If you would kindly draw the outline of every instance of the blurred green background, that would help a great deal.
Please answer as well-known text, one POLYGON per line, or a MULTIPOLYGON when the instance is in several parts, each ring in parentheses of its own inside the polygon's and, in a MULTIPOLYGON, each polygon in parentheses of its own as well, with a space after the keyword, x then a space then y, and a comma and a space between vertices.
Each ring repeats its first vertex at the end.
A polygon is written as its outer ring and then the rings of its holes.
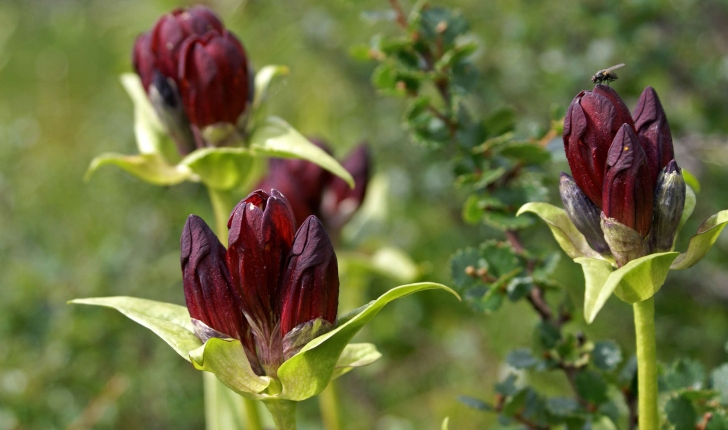
MULTIPOLYGON (((135 0, 1 0, 0 5, 0 367, 0 429, 81 429, 96 421, 97 429, 201 429, 204 421, 200 375, 153 334, 112 311, 65 305, 73 297, 129 295, 183 304, 177 241, 186 216, 192 212, 212 220, 205 189, 193 183, 166 189, 148 185, 113 168, 104 168, 86 184, 81 179, 91 158, 104 151, 136 153, 132 129, 132 107, 117 78, 130 70, 130 50, 137 34, 151 27, 159 15, 188 1, 135 0)), ((661 96, 675 136, 678 162, 699 177, 703 186, 696 211, 685 231, 691 233, 706 216, 728 206, 728 147, 728 0, 612 1, 458 0, 437 3, 463 10, 481 47, 474 59, 483 74, 473 104, 482 113, 506 104, 516 107, 520 134, 527 135, 547 126, 551 107, 566 107, 595 71, 624 61, 627 65, 613 85, 632 108, 644 85, 653 85, 661 96)), ((360 246, 365 249, 388 244, 408 249, 428 280, 449 283, 448 258, 456 249, 478 243, 493 231, 464 225, 459 218, 463 196, 454 191, 447 159, 410 143, 400 125, 402 101, 378 96, 368 81, 374 65, 351 58, 349 47, 366 42, 377 32, 395 33, 393 23, 371 19, 387 9, 387 1, 221 0, 208 2, 242 39, 255 65, 288 64, 292 72, 270 102, 270 112, 284 117, 305 134, 327 139, 340 156, 362 139, 373 146, 376 172, 389 179, 388 216, 360 246)), ((511 348, 530 345, 535 317, 525 304, 511 305, 491 317, 478 314, 441 293, 428 292, 391 305, 358 338, 376 343, 385 356, 377 364, 348 374, 339 383, 346 429, 410 430, 438 428, 444 417, 451 416, 450 429, 496 428, 492 416, 471 410, 456 401, 459 394, 492 399, 492 384, 504 373, 503 358, 511 348)), ((724 235, 699 267, 672 275, 657 299, 658 355, 665 362, 684 355, 714 366, 728 358, 723 346, 728 337, 728 235, 724 235)), ((613 298, 594 325, 587 327, 578 314, 570 327, 596 338, 616 338, 628 352, 634 349, 630 308, 613 298)), ((559 276, 579 308, 583 280, 577 266, 563 258, 559 276)), ((301 429, 319 429, 317 403, 310 399, 300 409, 301 429)), ((370 277, 359 297, 367 301, 395 284, 384 277, 370 277)), ((550 393, 569 391, 560 375, 535 383, 550 393)), ((529 246, 545 246, 551 239, 542 227, 525 240, 529 246)), ((564 159, 554 160, 552 191, 559 171, 567 169, 564 159)))

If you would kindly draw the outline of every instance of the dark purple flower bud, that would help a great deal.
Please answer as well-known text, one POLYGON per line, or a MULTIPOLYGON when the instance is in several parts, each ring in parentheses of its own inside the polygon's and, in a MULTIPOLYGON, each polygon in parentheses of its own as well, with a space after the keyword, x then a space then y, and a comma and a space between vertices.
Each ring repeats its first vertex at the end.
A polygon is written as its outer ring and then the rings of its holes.
POLYGON ((188 9, 177 9, 161 17, 154 26, 151 35, 150 47, 156 58, 156 67, 163 75, 178 79, 178 55, 184 42, 189 36, 198 35, 202 36, 210 32, 223 33, 224 28, 218 17, 208 8, 204 6, 195 6, 188 9))
POLYGON ((680 169, 673 159, 666 166, 660 174, 655 191, 654 202, 654 219, 652 229, 652 246, 654 252, 666 252, 672 249, 674 240, 683 212, 685 204, 686 189, 686 185, 680 169))
POLYGON ((653 202, 653 188, 645 154, 634 131, 629 124, 623 124, 616 136, 610 148, 606 162, 606 172, 602 197, 602 209, 606 217, 614 219, 620 223, 635 230, 644 238, 649 232, 652 224, 653 202))
POLYGON ((148 91, 153 79, 156 68, 156 57, 151 48, 151 38, 150 31, 139 35, 136 40, 134 45, 132 59, 133 66, 138 75, 139 75, 145 90, 148 91))
POLYGON ((647 87, 639 98, 634 114, 636 133, 645 152, 652 180, 653 186, 657 183, 658 176, 662 170, 674 157, 673 143, 669 126, 665 112, 655 90, 651 87, 647 87))
POLYGON ((249 105, 252 94, 250 84, 251 77, 246 54, 240 42, 232 33, 223 30, 222 34, 212 31, 203 36, 191 36, 186 39, 179 51, 177 75, 181 97, 190 122, 201 128, 218 123, 237 124, 239 119, 249 105))
POLYGON ((600 215, 601 211, 579 188, 573 179, 568 174, 561 172, 559 191, 567 214, 577 228, 585 237, 590 246, 596 251, 601 254, 609 253, 609 247, 605 240, 600 224, 600 215))
POLYGON ((183 155, 189 154, 197 147, 195 137, 193 133, 181 102, 180 96, 175 81, 157 71, 154 71, 152 84, 149 89, 149 98, 161 123, 177 145, 179 152, 183 155))
MULTIPOLYGON (((250 359, 254 358, 255 346, 247 323, 243 315, 242 300, 232 281, 226 265, 226 250, 206 223, 199 217, 190 214, 185 225, 181 239, 181 263, 186 304, 192 319, 203 323, 194 325, 199 336, 204 343, 209 337, 232 337, 242 342, 250 359)), ((250 362, 255 366, 256 359, 250 362)))
POLYGON ((330 185, 325 192, 322 204, 322 215, 328 229, 335 231, 340 230, 346 222, 348 222, 356 211, 361 205, 364 199, 370 175, 371 165, 371 160, 368 146, 365 142, 353 149, 341 165, 354 177, 355 185, 353 189, 342 179, 338 177, 333 177, 330 185))
POLYGON ((321 318, 333 325, 336 320, 338 302, 339 286, 337 261, 332 244, 322 224, 315 216, 311 216, 305 221, 296 234, 282 286, 282 293, 280 298, 281 332, 284 336, 298 326, 307 322, 321 318))
POLYGON ((614 138, 624 123, 633 128, 634 124, 628 109, 617 93, 610 87, 603 85, 596 85, 593 91, 583 91, 576 96, 568 109, 564 124, 564 132, 563 137, 567 159, 575 182, 588 198, 599 207, 602 208, 602 187, 604 183, 607 154, 614 138))

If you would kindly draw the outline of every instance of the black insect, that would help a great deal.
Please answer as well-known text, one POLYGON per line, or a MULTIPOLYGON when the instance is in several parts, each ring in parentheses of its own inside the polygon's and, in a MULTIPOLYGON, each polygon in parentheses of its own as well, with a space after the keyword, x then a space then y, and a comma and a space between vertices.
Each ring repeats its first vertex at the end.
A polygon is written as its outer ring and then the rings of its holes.
POLYGON ((626 64, 622 63, 621 64, 615 65, 605 69, 599 70, 596 74, 592 76, 591 80, 596 84, 601 84, 605 82, 609 83, 610 82, 617 80, 618 77, 614 70, 624 66, 626 64))

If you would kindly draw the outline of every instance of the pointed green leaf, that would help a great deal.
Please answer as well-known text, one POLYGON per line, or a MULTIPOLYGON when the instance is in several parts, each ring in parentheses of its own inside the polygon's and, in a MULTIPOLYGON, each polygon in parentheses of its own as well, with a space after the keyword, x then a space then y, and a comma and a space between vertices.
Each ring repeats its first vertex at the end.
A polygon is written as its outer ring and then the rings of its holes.
POLYGON ((181 166, 186 166, 193 172, 198 175, 201 181, 210 187, 221 190, 229 190, 237 187, 244 183, 253 169, 254 158, 249 150, 245 148, 223 147, 219 148, 207 148, 194 151, 180 162, 181 166))
POLYGON ((584 317, 588 324, 593 322, 596 316, 611 295, 612 291, 605 291, 604 286, 609 276, 614 270, 611 264, 605 260, 592 258, 583 258, 576 258, 574 261, 582 266, 585 282, 584 317))
POLYGON ((547 223, 555 239, 567 255, 572 258, 586 257, 593 258, 600 258, 600 255, 589 246, 585 238, 577 229, 564 210, 548 203, 538 202, 531 202, 522 206, 517 213, 517 217, 526 212, 534 213, 547 223))
POLYGON ((240 341, 233 339, 210 338, 205 344, 194 350, 189 351, 189 358, 196 369, 214 373, 219 380, 230 389, 248 398, 259 399, 265 397, 258 395, 270 385, 271 379, 267 377, 261 377, 254 373, 246 356, 240 341))
POLYGON ((690 240, 687 252, 681 254, 675 260, 671 268, 675 270, 681 270, 691 267, 701 260, 707 253, 713 245, 728 222, 728 210, 723 210, 712 216, 702 223, 697 232, 690 240))
POLYGON ((353 336, 387 304, 394 300, 416 292, 431 289, 441 289, 449 292, 457 297, 457 293, 444 285, 433 283, 417 283, 397 287, 390 290, 368 305, 359 313, 332 331, 316 338, 310 342, 298 353, 282 364, 278 370, 278 374, 283 388, 280 398, 291 400, 303 400, 311 397, 319 393, 328 385, 340 356, 353 336))
POLYGON ((610 276, 604 288, 607 289, 613 289, 616 295, 622 300, 631 304, 649 299, 658 291, 664 283, 672 263, 679 254, 676 252, 661 253, 651 254, 629 262, 624 266, 614 271, 610 276))
POLYGON ((683 213, 680 220, 676 238, 682 228, 692 214, 694 210, 696 203, 696 194, 690 186, 686 186, 686 193, 683 213))
POLYGON ((106 153, 100 155, 93 159, 85 175, 84 180, 88 181, 97 169, 105 165, 115 165, 138 178, 153 185, 166 186, 176 185, 187 180, 197 181, 199 179, 187 166, 181 165, 174 166, 169 164, 158 154, 153 154, 125 155, 113 153, 106 153))
POLYGON ((253 154, 274 157, 303 159, 314 163, 345 180, 353 189, 354 181, 350 173, 339 164, 335 159, 320 148, 312 143, 283 120, 276 117, 268 117, 258 126, 252 132, 249 142, 253 154))
POLYGON ((347 345, 344 349, 336 364, 332 377, 334 379, 348 372, 354 368, 368 365, 378 360, 382 356, 374 344, 368 343, 353 343, 347 345))
POLYGON ((167 133, 164 127, 159 120, 149 100, 138 75, 134 73, 125 73, 120 76, 120 80, 127 93, 131 99, 134 106, 134 128, 138 149, 141 154, 157 154, 175 163, 180 158, 176 146, 167 133))
POLYGON ((272 82, 275 77, 287 75, 289 72, 289 67, 278 65, 267 65, 258 71, 255 76, 255 92, 253 104, 253 109, 257 110, 261 105, 265 99, 266 94, 272 82))
POLYGON ((700 193, 701 188, 700 184, 697 178, 691 173, 685 169, 681 167, 682 174, 685 181, 687 185, 691 187, 696 193, 700 193))
POLYGON ((131 297, 116 296, 118 297, 91 298, 71 300, 69 303, 101 306, 115 309, 134 321, 151 330, 171 346, 180 356, 189 361, 189 352, 200 347, 202 344, 194 334, 188 311, 185 307, 173 304, 131 297))

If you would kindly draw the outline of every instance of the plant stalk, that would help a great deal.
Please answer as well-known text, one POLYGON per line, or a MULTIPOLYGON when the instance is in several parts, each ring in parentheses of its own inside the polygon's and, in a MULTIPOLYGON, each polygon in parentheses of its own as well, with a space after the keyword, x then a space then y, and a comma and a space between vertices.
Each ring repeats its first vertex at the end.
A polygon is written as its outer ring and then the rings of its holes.
MULTIPOLYGON (((213 211, 215 221, 214 230, 218 238, 223 245, 227 246, 227 235, 228 231, 227 224, 230 213, 234 206, 235 202, 230 191, 218 190, 207 186, 213 211)), ((255 401, 242 397, 231 391, 226 387, 213 375, 212 376, 217 386, 217 393, 223 392, 230 397, 242 399, 243 407, 239 413, 243 415, 242 419, 245 423, 244 430, 263 430, 263 428, 257 406, 255 401)), ((230 408, 232 405, 226 405, 219 401, 219 396, 213 393, 212 382, 205 384, 205 396, 206 406, 210 403, 208 396, 216 400, 206 408, 207 413, 216 413, 216 409, 230 408)), ((207 416, 207 421, 210 422, 211 418, 207 416)))
POLYGON ((277 430, 296 430, 296 402, 288 400, 264 400, 263 402, 272 415, 277 430))
POLYGON ((654 316, 654 296, 648 299, 633 304, 636 339, 636 348, 638 372, 638 421, 640 430, 658 430, 659 424, 657 401, 657 377, 656 346, 654 316))
POLYGON ((331 380, 326 388, 318 396, 321 415, 324 429, 329 430, 341 430, 341 427, 339 413, 339 406, 337 389, 335 380, 331 380))

